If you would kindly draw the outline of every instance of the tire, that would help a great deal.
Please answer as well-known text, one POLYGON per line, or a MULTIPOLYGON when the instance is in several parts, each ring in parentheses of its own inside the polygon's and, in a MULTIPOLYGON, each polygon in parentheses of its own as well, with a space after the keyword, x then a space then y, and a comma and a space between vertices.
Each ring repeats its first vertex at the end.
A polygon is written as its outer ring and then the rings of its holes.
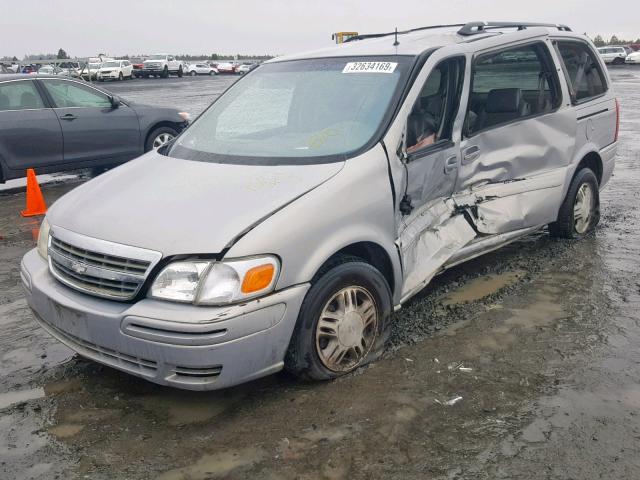
POLYGON ((381 353, 389 332, 389 320, 392 307, 392 295, 384 276, 375 268, 358 257, 344 256, 337 259, 326 267, 316 276, 302 304, 285 359, 285 368, 297 377, 307 380, 330 380, 351 372, 377 358, 381 353), (373 307, 375 320, 360 314, 365 313, 370 314, 373 307), (340 320, 334 320, 322 314, 342 316, 340 320), (331 357, 335 354, 341 359, 331 365, 331 357))
POLYGON ((183 76, 183 70, 181 66, 178 70, 177 74, 178 78, 182 78, 183 76))
POLYGON ((208 75, 211 76, 215 75, 214 74, 214 71, 210 70, 208 75))
POLYGON ((124 76, 123 76, 122 72, 120 72, 118 77, 118 81, 123 81, 124 76))
POLYGON ((620 65, 624 63, 624 59, 623 59, 620 57, 616 57, 613 61, 612 63, 615 65, 620 65))
POLYGON ((165 66, 162 73, 160 74, 161 78, 167 78, 169 77, 169 73, 168 68, 169 67, 165 66))
POLYGON ((190 72, 190 76, 196 76, 197 74, 195 70, 193 70, 190 72))
POLYGON ((599 200, 599 189, 597 177, 591 169, 587 168, 583 168, 576 173, 570 185, 566 196, 560 208, 557 221, 549 225, 549 232, 552 237, 572 239, 584 237, 594 230, 600 219, 599 200), (590 198, 586 200, 584 190, 590 191, 590 198), (577 218, 575 214, 579 214, 577 218))
POLYGON ((162 135, 167 135, 167 134, 173 138, 179 134, 175 129, 166 126, 162 126, 155 129, 151 131, 151 132, 147 137, 145 144, 145 152, 150 151, 155 148, 160 148, 154 145, 154 144, 158 138, 162 135))

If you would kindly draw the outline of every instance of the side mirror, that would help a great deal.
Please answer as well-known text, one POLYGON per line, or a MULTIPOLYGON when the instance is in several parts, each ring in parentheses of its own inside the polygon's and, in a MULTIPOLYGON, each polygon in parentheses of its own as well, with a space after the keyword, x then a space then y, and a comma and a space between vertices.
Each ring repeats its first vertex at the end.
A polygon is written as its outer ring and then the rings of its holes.
POLYGON ((114 109, 118 108, 120 104, 120 100, 118 96, 113 95, 108 97, 111 104, 111 107, 114 109))

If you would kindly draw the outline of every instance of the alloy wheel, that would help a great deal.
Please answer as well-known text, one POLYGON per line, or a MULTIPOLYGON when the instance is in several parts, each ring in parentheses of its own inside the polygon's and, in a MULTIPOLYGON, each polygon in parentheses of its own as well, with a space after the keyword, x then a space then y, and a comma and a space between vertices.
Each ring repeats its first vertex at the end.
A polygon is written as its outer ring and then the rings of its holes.
POLYGON ((173 135, 169 133, 162 133, 158 135, 154 138, 153 145, 153 149, 156 149, 166 144, 174 138, 174 135, 173 135))
POLYGON ((325 305, 320 315, 315 332, 316 350, 323 365, 334 372, 344 372, 352 370, 364 360, 373 346, 377 335, 379 316, 378 310, 372 295, 364 288, 357 286, 351 286, 336 292, 325 305))
POLYGON ((587 183, 583 183, 580 187, 576 195, 574 206, 574 226, 575 230, 578 234, 582 234, 586 232, 590 226, 594 205, 595 197, 593 193, 591 185, 587 183))

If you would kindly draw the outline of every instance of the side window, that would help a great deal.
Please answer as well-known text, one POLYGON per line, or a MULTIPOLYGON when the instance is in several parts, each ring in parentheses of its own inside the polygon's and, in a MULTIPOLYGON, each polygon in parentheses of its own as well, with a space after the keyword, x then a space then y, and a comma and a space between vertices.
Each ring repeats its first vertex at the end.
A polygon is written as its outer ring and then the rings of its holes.
POLYGON ((464 130, 470 135, 482 130, 534 115, 539 115, 552 111, 560 104, 561 98, 557 75, 547 48, 541 43, 522 46, 480 56, 474 60, 472 84, 464 130))
POLYGON ((604 74, 592 50, 587 44, 576 41, 557 41, 556 46, 564 64, 564 71, 572 98, 573 103, 578 102, 601 95, 607 91, 607 87, 604 74))
POLYGON ((14 110, 37 109, 45 108, 44 104, 41 97, 32 81, 19 81, 13 82, 0 83, 0 111, 7 110, 14 110))
POLYGON ((433 69, 426 80, 407 120, 407 130, 406 137, 407 153, 412 154, 437 143, 451 140, 454 121, 457 115, 464 77, 464 69, 465 61, 464 57, 455 57, 441 62, 433 69))
POLYGON ((104 94, 98 91, 75 82, 60 80, 46 80, 42 82, 57 107, 61 108, 78 107, 87 107, 110 108, 111 103, 108 97, 104 94))
POLYGON ((174 61, 174 57, 172 56, 168 56, 168 61, 174 61))

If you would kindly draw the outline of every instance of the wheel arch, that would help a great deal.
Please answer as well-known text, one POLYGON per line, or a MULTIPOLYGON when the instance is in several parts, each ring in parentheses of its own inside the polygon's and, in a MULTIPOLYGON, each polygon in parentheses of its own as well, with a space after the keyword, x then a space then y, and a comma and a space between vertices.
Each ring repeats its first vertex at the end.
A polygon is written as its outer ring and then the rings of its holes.
POLYGON ((318 279, 326 269, 330 265, 338 258, 345 256, 351 256, 360 258, 365 262, 371 265, 379 271, 385 278, 389 287, 393 298, 395 291, 395 276, 393 264, 387 251, 380 245, 374 242, 368 241, 361 241, 347 245, 334 253, 319 267, 314 276, 312 282, 318 279))
POLYGON ((601 184, 603 173, 603 162, 601 157, 599 153, 595 151, 590 151, 584 155, 578 164, 573 174, 572 178, 582 169, 586 167, 591 169, 596 176, 599 185, 601 184))

